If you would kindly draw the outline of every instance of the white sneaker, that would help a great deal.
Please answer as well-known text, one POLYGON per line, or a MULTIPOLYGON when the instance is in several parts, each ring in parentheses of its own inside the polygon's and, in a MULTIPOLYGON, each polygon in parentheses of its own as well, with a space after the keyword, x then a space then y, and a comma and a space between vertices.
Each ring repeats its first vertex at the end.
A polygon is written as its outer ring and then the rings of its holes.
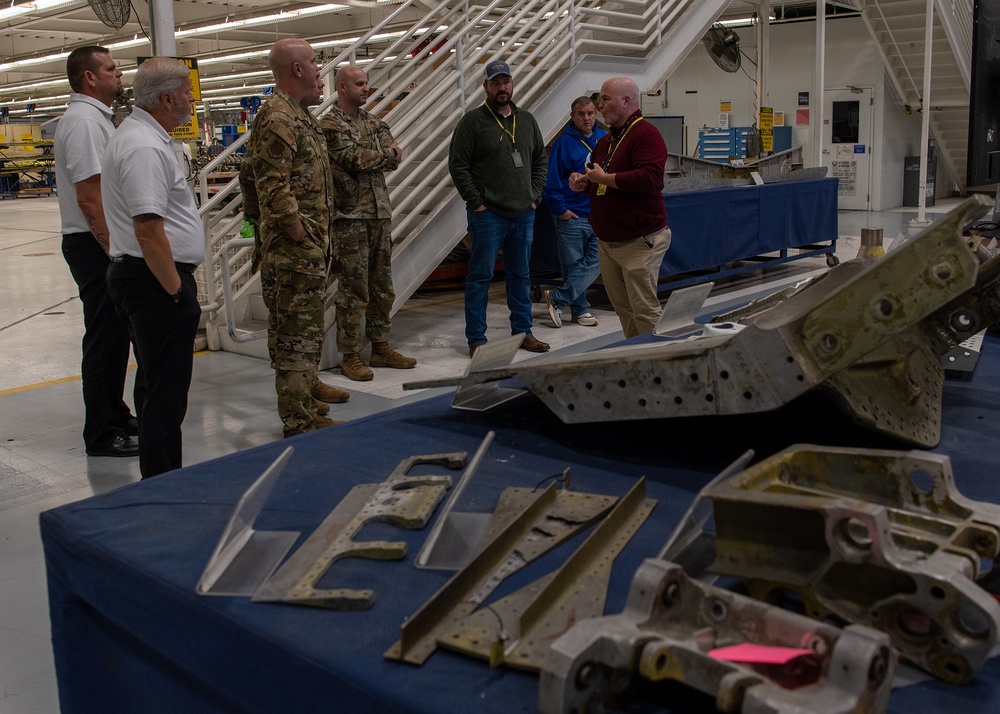
POLYGON ((561 310, 555 307, 552 301, 549 289, 544 291, 543 292, 543 296, 546 303, 549 315, 552 323, 555 328, 561 328, 562 322, 561 310))
POLYGON ((582 326, 598 326, 598 319, 589 312, 580 315, 573 318, 573 322, 574 322, 582 326))

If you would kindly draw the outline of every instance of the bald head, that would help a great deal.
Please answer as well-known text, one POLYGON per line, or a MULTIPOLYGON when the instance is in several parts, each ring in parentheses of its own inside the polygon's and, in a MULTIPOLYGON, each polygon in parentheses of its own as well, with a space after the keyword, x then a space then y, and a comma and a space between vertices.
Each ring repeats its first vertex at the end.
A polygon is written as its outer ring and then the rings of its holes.
POLYGON ((268 57, 268 63, 271 70, 277 80, 288 76, 294 72, 293 67, 295 63, 306 63, 315 55, 310 45, 304 40, 296 38, 287 38, 278 41, 273 45, 268 57))
POLYGON ((637 84, 631 79, 627 77, 614 77, 605 81, 602 85, 598 101, 598 110, 602 113, 605 123, 612 127, 619 128, 625 124, 630 116, 640 108, 640 96, 637 84))
POLYGON ((294 38, 287 38, 278 41, 273 45, 268 57, 268 64, 274 76, 277 88, 287 93, 304 108, 321 102, 323 85, 313 49, 305 40, 294 38))
POLYGON ((366 104, 369 92, 367 74, 358 66, 344 66, 337 70, 335 81, 338 94, 338 106, 353 117, 357 115, 358 109, 366 104))

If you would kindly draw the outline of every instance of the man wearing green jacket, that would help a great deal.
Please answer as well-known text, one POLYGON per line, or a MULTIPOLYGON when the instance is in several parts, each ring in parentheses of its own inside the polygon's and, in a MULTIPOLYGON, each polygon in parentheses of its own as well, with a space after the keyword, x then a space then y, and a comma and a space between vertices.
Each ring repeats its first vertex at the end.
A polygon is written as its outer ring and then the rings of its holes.
POLYGON ((542 135, 533 116, 512 103, 513 81, 509 66, 501 60, 493 60, 486 65, 486 102, 462 117, 455 130, 450 145, 449 170, 458 191, 466 203, 471 250, 465 292, 466 336, 471 356, 479 346, 486 343, 486 313, 490 288, 498 253, 503 252, 508 307, 510 311, 511 334, 525 334, 521 348, 534 352, 548 352, 549 345, 532 336, 529 262, 535 208, 540 201, 546 178, 547 164, 542 135))

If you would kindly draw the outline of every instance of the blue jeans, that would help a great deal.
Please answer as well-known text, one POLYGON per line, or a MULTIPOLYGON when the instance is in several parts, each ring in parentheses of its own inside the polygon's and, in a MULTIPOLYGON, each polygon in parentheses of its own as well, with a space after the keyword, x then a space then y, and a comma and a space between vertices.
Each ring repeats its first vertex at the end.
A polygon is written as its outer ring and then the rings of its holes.
POLYGON ((566 220, 555 219, 558 254, 564 282, 560 288, 550 290, 550 297, 554 306, 560 310, 569 305, 574 318, 589 312, 590 305, 586 298, 586 291, 600 273, 598 258, 598 238, 585 216, 566 220))
POLYGON ((466 338, 470 346, 486 343, 486 316, 489 292, 498 253, 503 250, 506 279, 506 292, 512 334, 532 334, 529 258, 533 234, 534 208, 515 218, 505 218, 487 209, 479 212, 467 211, 467 216, 471 247, 465 291, 466 338))

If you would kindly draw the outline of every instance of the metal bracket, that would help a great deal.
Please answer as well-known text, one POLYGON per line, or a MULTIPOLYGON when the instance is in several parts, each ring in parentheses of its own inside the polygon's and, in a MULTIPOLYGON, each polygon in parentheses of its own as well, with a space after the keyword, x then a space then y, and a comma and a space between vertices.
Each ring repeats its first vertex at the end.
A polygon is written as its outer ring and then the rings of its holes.
POLYGON ((449 496, 414 563, 418 569, 458 570, 465 566, 480 550, 493 517, 493 513, 455 512, 453 508, 476 471, 495 435, 495 431, 489 431, 449 496))
POLYGON ((645 498, 645 481, 643 477, 620 501, 579 548, 556 571, 479 611, 439 635, 438 645, 490 661, 491 666, 505 664, 511 667, 533 671, 540 670, 549 643, 565 632, 574 622, 602 615, 613 562, 655 507, 657 501, 645 498))
POLYGON ((714 503, 716 557, 710 571, 745 579, 754 597, 771 602, 800 602, 806 615, 864 624, 885 631, 901 654, 939 678, 952 683, 965 683, 992 651, 1000 631, 1000 604, 975 581, 994 576, 980 567, 1000 555, 1000 506, 967 500, 955 490, 948 458, 935 454, 822 447, 796 446, 788 449, 723 482, 714 482, 700 494, 714 503))
POLYGON ((695 320, 714 286, 714 282, 708 282, 690 287, 673 290, 670 294, 666 303, 663 307, 660 318, 653 331, 654 335, 677 337, 694 334, 700 334, 706 326, 697 324, 695 320))
MULTIPOLYGON (((501 387, 499 383, 495 382, 463 385, 457 389, 452 402, 453 408, 471 411, 484 411, 525 393, 526 389, 501 387)), ((518 334, 506 339, 481 345, 472 356, 465 373, 467 376, 479 371, 495 369, 510 365, 526 335, 518 334)))
POLYGON ((501 529, 495 529, 481 552, 462 570, 457 573, 410 617, 402 624, 400 638, 385 654, 386 658, 421 664, 435 651, 440 634, 463 620, 485 601, 497 586, 507 577, 604 516, 618 500, 614 497, 557 490, 552 484, 542 492, 525 489, 507 489, 505 493, 523 494, 530 497, 528 505, 501 529))
POLYGON ((299 532, 281 531, 256 531, 253 526, 278 478, 291 458, 293 447, 287 447, 280 455, 246 491, 240 498, 196 587, 198 595, 250 596, 267 580, 299 536, 299 532))
POLYGON ((600 713, 615 705, 633 679, 653 681, 674 680, 715 697, 716 706, 722 712, 811 712, 815 714, 877 714, 887 709, 895 657, 886 635, 863 626, 850 626, 843 630, 689 578, 677 564, 649 559, 635 572, 625 609, 621 614, 580 621, 552 644, 539 678, 539 708, 542 714, 600 713), (723 660, 709 653, 714 649, 742 644, 792 648, 812 651, 784 667, 746 664, 723 660), (786 689, 786 679, 802 686, 786 689))
POLYGON ((408 529, 423 528, 452 482, 449 475, 431 475, 409 476, 409 470, 418 464, 439 464, 451 469, 462 468, 468 455, 462 452, 409 457, 401 462, 384 482, 360 485, 353 488, 306 541, 254 595, 253 601, 278 602, 351 610, 368 609, 374 605, 375 593, 372 589, 324 589, 316 586, 331 565, 338 560, 351 557, 388 560, 404 558, 407 552, 407 543, 378 541, 357 542, 352 539, 368 522, 383 521, 408 529))

